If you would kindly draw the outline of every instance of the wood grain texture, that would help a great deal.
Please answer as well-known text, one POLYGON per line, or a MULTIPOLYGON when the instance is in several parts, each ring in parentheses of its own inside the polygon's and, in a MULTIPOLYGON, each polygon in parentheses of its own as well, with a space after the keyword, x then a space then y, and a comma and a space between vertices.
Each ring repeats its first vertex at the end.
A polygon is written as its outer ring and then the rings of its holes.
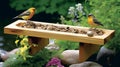
POLYGON ((99 50, 100 46, 101 45, 96 45, 85 43, 80 43, 79 54, 79 56, 80 62, 84 62, 85 61, 92 55, 99 50))
POLYGON ((27 38, 29 39, 29 43, 31 47, 30 50, 29 54, 30 53, 32 55, 36 54, 38 52, 44 48, 45 46, 49 44, 49 39, 45 38, 32 37, 27 38), (37 45, 32 45, 35 44, 37 45))
MULTIPOLYGON (((53 31, 47 30, 34 29, 30 28, 32 29, 28 28, 22 28, 15 25, 21 22, 26 22, 22 20, 17 20, 19 21, 16 21, 5 27, 4 28, 4 33, 9 34, 22 35, 26 35, 34 37, 47 38, 51 38, 58 39, 67 40, 79 42, 93 44, 101 45, 105 44, 108 40, 112 38, 114 34, 114 30, 101 29, 104 31, 104 34, 100 36, 98 36, 88 37, 87 35, 83 34, 79 34, 64 32, 53 31)), ((35 23, 50 24, 51 25, 62 26, 66 27, 65 26, 67 27, 68 25, 64 25, 58 24, 48 23, 42 22, 32 21, 35 23)), ((70 27, 78 28, 83 29, 89 29, 86 27, 82 27, 74 26, 68 26, 70 27)))

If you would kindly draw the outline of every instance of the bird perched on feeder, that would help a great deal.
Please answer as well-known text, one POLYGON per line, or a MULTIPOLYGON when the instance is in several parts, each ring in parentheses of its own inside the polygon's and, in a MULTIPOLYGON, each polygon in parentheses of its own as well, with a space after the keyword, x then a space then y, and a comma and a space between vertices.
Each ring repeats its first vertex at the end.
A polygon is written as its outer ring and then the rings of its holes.
POLYGON ((94 15, 90 14, 88 16, 88 23, 91 27, 102 26, 104 25, 100 23, 102 22, 100 22, 96 19, 94 15))
POLYGON ((32 18, 35 12, 35 8, 33 7, 30 8, 19 15, 13 18, 13 19, 18 18, 22 18, 22 19, 27 21, 28 23, 28 20, 32 18))

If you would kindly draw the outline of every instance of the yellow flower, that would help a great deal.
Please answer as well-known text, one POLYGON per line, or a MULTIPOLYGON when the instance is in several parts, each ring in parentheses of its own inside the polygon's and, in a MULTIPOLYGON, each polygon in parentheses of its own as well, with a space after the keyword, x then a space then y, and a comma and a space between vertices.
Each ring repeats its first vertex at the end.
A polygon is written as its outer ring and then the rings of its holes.
POLYGON ((25 61, 28 54, 27 50, 30 48, 26 46, 23 47, 21 47, 20 50, 20 54, 23 58, 25 61))
POLYGON ((24 35, 21 36, 19 37, 23 39, 21 40, 16 40, 15 42, 17 45, 19 41, 20 43, 19 53, 18 51, 17 54, 21 56, 22 56, 25 61, 26 59, 26 57, 33 57, 29 55, 29 51, 27 50, 32 46, 29 45, 27 36, 22 36, 24 35))
POLYGON ((19 41, 20 40, 16 40, 15 43, 17 45, 19 41))
POLYGON ((28 38, 23 38, 20 43, 22 45, 20 46, 28 45, 28 38))
POLYGON ((19 35, 19 38, 24 38, 24 35, 19 35))

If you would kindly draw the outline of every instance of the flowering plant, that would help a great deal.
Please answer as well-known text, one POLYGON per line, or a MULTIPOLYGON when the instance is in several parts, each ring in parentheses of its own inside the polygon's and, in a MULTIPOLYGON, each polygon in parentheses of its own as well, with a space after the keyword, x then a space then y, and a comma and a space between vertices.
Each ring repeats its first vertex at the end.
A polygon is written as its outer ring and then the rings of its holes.
POLYGON ((47 63, 46 67, 65 67, 61 64, 61 60, 55 57, 53 58, 47 63))
MULTIPOLYGON (((82 18, 87 14, 85 12, 81 3, 76 4, 75 6, 71 6, 71 7, 69 7, 69 9, 68 9, 68 17, 70 20, 67 20, 62 15, 60 19, 62 24, 68 24, 68 25, 76 25, 76 23, 80 22, 80 21, 82 21, 82 18)), ((78 25, 78 24, 77 24, 78 25)))
POLYGON ((28 37, 26 36, 21 35, 18 37, 22 39, 21 40, 17 39, 15 42, 16 45, 20 44, 18 45, 20 45, 19 50, 17 53, 17 55, 22 56, 25 61, 26 59, 26 57, 33 57, 29 55, 29 48, 32 46, 29 46, 28 41, 28 37))

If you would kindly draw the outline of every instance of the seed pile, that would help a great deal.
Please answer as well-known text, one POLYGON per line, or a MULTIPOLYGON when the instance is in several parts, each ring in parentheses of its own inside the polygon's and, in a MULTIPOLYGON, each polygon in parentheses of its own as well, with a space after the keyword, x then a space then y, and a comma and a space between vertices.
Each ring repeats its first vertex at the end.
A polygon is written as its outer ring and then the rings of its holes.
POLYGON ((93 33, 93 35, 102 35, 105 33, 101 30, 97 29, 91 29, 93 30, 89 29, 85 29, 85 30, 78 28, 71 27, 67 26, 68 27, 62 26, 58 26, 45 24, 38 23, 34 23, 30 21, 31 22, 25 23, 26 22, 21 22, 16 25, 17 26, 24 28, 30 28, 44 30, 57 31, 62 32, 66 32, 80 34, 87 34, 88 31, 92 31, 93 33))

